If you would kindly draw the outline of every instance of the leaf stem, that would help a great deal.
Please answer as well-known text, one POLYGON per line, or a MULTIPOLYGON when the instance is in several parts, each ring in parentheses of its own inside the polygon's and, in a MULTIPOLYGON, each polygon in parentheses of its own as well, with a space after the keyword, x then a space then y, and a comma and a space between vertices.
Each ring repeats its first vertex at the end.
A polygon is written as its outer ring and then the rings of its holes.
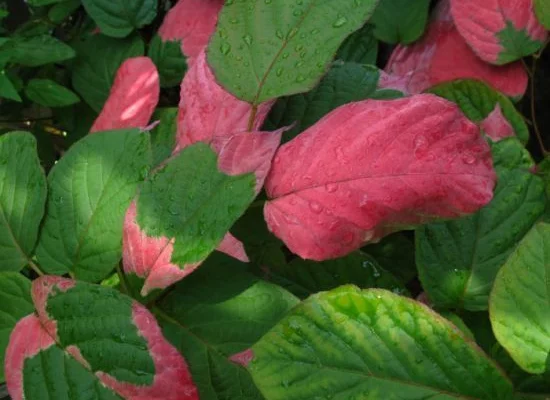
POLYGON ((129 290, 129 286, 126 280, 126 277, 120 265, 120 263, 118 263, 116 267, 116 271, 119 277, 122 292, 128 295, 132 295, 131 294, 129 290))
POLYGON ((250 116, 248 122, 248 129, 247 129, 249 132, 253 129, 256 116, 257 115, 258 107, 257 105, 252 105, 250 116))
POLYGON ((28 266, 35 272, 40 276, 42 276, 45 274, 41 270, 36 263, 35 263, 30 259, 28 259, 28 266))

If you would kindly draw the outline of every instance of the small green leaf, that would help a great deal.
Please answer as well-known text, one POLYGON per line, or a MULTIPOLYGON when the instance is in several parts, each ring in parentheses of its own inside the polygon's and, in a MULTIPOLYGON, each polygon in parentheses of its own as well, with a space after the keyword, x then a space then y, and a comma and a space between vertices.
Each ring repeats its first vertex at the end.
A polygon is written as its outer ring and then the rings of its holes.
POLYGON ((30 6, 37 7, 48 5, 60 2, 64 0, 27 0, 27 2, 30 6))
POLYGON ((187 64, 186 59, 181 49, 181 41, 176 40, 172 41, 163 41, 158 34, 152 40, 148 51, 148 55, 154 62, 158 70, 160 77, 161 87, 169 87, 176 86, 180 84, 187 69, 187 64))
POLYGON ((430 89, 430 92, 447 99, 457 104, 468 118, 474 122, 479 123, 483 121, 499 104, 503 114, 511 125, 520 141, 525 145, 529 139, 529 132, 523 116, 519 113, 510 99, 483 82, 474 80, 458 80, 441 84, 430 89))
POLYGON ((40 222, 44 213, 46 197, 46 180, 36 152, 36 141, 32 135, 26 132, 11 132, 0 136, 0 271, 18 271, 28 264, 36 243, 40 222))
POLYGON ((538 223, 533 228, 525 237, 503 267, 496 278, 490 301, 490 317, 494 332, 497 339, 507 351, 518 365, 528 372, 534 374, 543 373, 549 369, 548 364, 550 349, 550 224, 538 223))
POLYGON ((92 19, 96 22, 102 33, 108 36, 119 38, 127 37, 133 30, 142 27, 152 22, 157 13, 157 1, 153 0, 127 0, 123 1, 99 0, 82 0, 82 4, 92 19))
POLYGON ((382 288, 394 291, 396 293, 403 294, 408 292, 403 285, 393 276, 381 267, 372 257, 357 250, 345 257, 319 262, 304 260, 297 258, 286 264, 264 269, 265 278, 285 288, 300 298, 305 298, 318 292, 330 290, 345 284, 353 284, 362 288, 382 288))
POLYGON ((0 97, 20 102, 22 101, 16 89, 4 71, 0 71, 0 97))
POLYGON ((548 29, 550 29, 550 3, 546 0, 534 0, 534 6, 536 14, 538 18, 542 25, 543 25, 548 29))
POLYGON ((378 42, 373 33, 373 26, 369 24, 365 24, 362 28, 351 34, 343 43, 338 50, 336 57, 337 60, 348 62, 353 62, 361 64, 374 65, 376 64, 378 53, 378 42))
POLYGON ((60 23, 66 19, 70 15, 79 8, 81 4, 81 0, 66 0, 54 5, 48 12, 48 19, 54 23, 60 23))
POLYGON ((79 56, 74 66, 72 76, 72 83, 74 88, 89 105, 97 112, 101 111, 104 104, 108 97, 117 71, 120 66, 127 58, 144 55, 144 44, 138 35, 122 39, 115 39, 99 35, 94 35, 85 39, 77 45, 77 51, 79 56))
MULTIPOLYGON (((497 65, 503 65, 520 59, 528 56, 538 51, 543 48, 544 44, 543 40, 538 40, 530 36, 525 29, 518 30, 511 20, 506 20, 506 27, 494 35, 497 37, 499 46, 502 50, 498 55, 497 65)), ((528 5, 532 7, 532 2, 528 5)))
POLYGON ((498 181, 493 200, 490 204, 473 215, 452 221, 430 224, 418 229, 416 234, 417 264, 421 281, 430 299, 436 306, 444 308, 464 308, 472 311, 485 310, 488 306, 488 297, 497 273, 516 246, 543 212, 546 204, 543 181, 529 171, 533 164, 528 153, 516 139, 510 138, 493 144, 493 156, 498 177, 498 181))
POLYGON ((330 398, 336 400, 360 399, 403 400, 468 398, 472 399, 503 400, 512 399, 512 385, 490 359, 452 324, 428 308, 414 301, 380 289, 361 290, 352 286, 344 286, 335 290, 315 295, 296 307, 280 322, 252 347, 254 357, 248 368, 261 392, 268 400, 330 398))
POLYGON ((404 44, 410 44, 418 39, 424 32, 428 18, 430 4, 430 0, 417 0, 413 1, 407 0, 381 0, 372 17, 371 22, 375 27, 374 32, 375 37, 382 41, 393 44, 401 43, 404 44))
POLYGON ((0 383, 5 381, 4 370, 4 357, 10 334, 18 320, 34 311, 30 292, 31 286, 30 280, 18 273, 0 273, 0 383))
POLYGON ((387 99, 401 97, 402 93, 390 90, 378 90, 379 72, 376 67, 363 65, 355 63, 346 63, 336 62, 317 87, 307 93, 295 95, 278 99, 269 114, 264 125, 263 130, 273 130, 294 124, 293 128, 285 132, 283 136, 283 141, 289 141, 301 132, 313 125, 325 115, 340 106, 351 102, 363 100, 370 98, 377 99, 387 99))
POLYGON ((22 37, 14 38, 11 42, 12 49, 11 54, 10 61, 14 63, 26 66, 33 67, 59 62, 75 57, 75 51, 66 44, 56 39, 49 35, 42 35, 31 37, 22 37))
POLYGON ((137 221, 141 228, 150 236, 175 238, 174 248, 171 259, 173 263, 183 267, 203 260, 215 249, 234 222, 242 215, 254 197, 255 175, 251 174, 228 176, 218 170, 216 153, 204 142, 188 146, 143 184, 137 202, 137 221))
POLYGON ((150 166, 151 157, 148 133, 141 133, 137 130, 121 130, 91 134, 75 144, 52 169, 48 178, 50 190, 47 213, 37 250, 38 259, 44 270, 52 274, 63 274, 70 271, 79 279, 90 281, 99 281, 107 276, 121 258, 122 246, 122 230, 124 216, 138 185, 145 177, 150 166))
POLYGON ((243 1, 227 1, 220 14, 216 32, 211 39, 208 49, 208 61, 221 85, 237 97, 256 105, 268 100, 309 90, 317 83, 326 70, 330 61, 345 38, 362 26, 374 11, 378 0, 340 0, 336 2, 328 2, 321 0, 275 0, 267 1, 245 0, 243 1))
POLYGON ((31 79, 27 84, 25 91, 26 96, 35 103, 48 107, 62 107, 74 104, 80 101, 79 97, 75 93, 51 80, 47 79, 31 79))
POLYGON ((167 338, 182 354, 188 362, 194 380, 199 390, 201 400, 237 399, 248 400, 263 400, 246 370, 240 366, 229 361, 229 356, 247 349, 280 320, 298 301, 294 296, 277 286, 261 280, 246 272, 246 265, 220 254, 213 254, 202 267, 176 286, 158 305, 158 309, 154 310, 167 338))
POLYGON ((177 121, 178 108, 174 107, 170 108, 158 108, 152 116, 152 120, 155 121, 160 120, 159 124, 150 132, 153 158, 153 166, 157 166, 169 157, 172 153, 176 145, 177 121))

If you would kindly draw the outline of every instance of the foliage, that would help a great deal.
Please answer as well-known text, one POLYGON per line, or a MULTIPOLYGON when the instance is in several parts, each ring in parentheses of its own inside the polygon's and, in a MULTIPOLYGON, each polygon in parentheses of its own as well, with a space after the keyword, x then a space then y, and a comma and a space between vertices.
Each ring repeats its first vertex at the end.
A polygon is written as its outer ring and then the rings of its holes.
POLYGON ((550 397, 550 227, 548 223, 550 164, 540 110, 538 81, 544 73, 550 11, 545 0, 417 0, 341 0, 334 2, 311 0, 37 0, 0 2, 0 385, 5 383, 12 399, 306 400, 319 399, 539 399, 550 397))

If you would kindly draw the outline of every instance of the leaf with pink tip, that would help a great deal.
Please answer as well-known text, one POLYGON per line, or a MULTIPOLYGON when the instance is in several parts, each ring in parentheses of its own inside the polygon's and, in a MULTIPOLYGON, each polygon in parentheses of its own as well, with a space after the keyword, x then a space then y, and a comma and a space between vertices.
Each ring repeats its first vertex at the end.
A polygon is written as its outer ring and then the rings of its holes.
MULTIPOLYGON (((216 136, 227 136, 234 133, 248 130, 248 125, 252 110, 252 106, 248 103, 238 99, 224 89, 217 83, 213 74, 207 63, 204 50, 198 56, 196 61, 188 71, 181 85, 181 93, 180 108, 178 118, 178 150, 199 141, 209 143, 216 136)), ((258 110, 252 125, 252 131, 259 130, 274 101, 269 101, 258 106, 258 110)))
POLYGON ((109 96, 100 114, 95 121, 90 132, 129 128, 143 128, 147 126, 158 102, 160 89, 158 72, 151 59, 144 57, 134 57, 126 60, 118 70, 109 96))
MULTIPOLYGON (((198 56, 201 51, 205 48, 215 28, 219 12, 223 6, 224 0, 179 0, 177 4, 168 12, 158 32, 159 36, 165 41, 181 40, 181 44, 182 52, 188 57, 192 59, 198 56)), ((189 65, 193 62, 190 60, 189 65)))
POLYGON ((266 203, 264 214, 270 230, 294 252, 303 258, 321 260, 343 256, 360 247, 366 242, 376 240, 391 232, 439 218, 452 218, 475 212, 491 200, 496 177, 492 165, 490 149, 481 136, 478 127, 467 119, 453 103, 429 94, 391 101, 368 100, 342 106, 329 114, 316 124, 279 149, 266 183, 266 190, 271 200, 266 203))
POLYGON ((184 360, 175 348, 165 340, 155 319, 145 307, 113 289, 54 276, 44 276, 33 282, 32 294, 37 316, 29 316, 21 321, 10 338, 6 366, 8 388, 14 399, 42 399, 45 391, 52 398, 84 398, 91 390, 93 399, 119 399, 109 388, 125 399, 198 400, 196 389, 184 360), (31 331, 39 340, 27 341, 31 331))
POLYGON ((479 57, 485 61, 493 64, 500 65, 515 61, 534 53, 542 47, 548 36, 545 27, 541 25, 536 16, 534 10, 533 0, 450 0, 452 15, 457 28, 468 44, 479 57))
POLYGON ((515 133, 512 126, 505 117, 499 104, 497 104, 492 112, 481 122, 480 126, 483 131, 494 141, 498 141, 503 139, 507 137, 514 137, 515 133))
POLYGON ((412 94, 420 93, 431 87, 441 83, 459 79, 477 79, 485 82, 511 97, 521 98, 527 89, 528 77, 521 63, 514 63, 506 66, 498 67, 490 65, 479 59, 466 43, 455 27, 450 14, 448 0, 443 0, 439 5, 425 34, 419 41, 409 47, 400 45, 396 47, 385 69, 399 84, 401 90, 405 89, 412 94))

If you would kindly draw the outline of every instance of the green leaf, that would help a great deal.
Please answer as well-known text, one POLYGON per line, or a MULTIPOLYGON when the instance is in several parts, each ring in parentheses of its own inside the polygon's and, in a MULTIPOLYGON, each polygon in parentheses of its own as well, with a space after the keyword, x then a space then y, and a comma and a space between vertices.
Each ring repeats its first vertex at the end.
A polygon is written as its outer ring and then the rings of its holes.
POLYGON ((488 357, 453 325, 430 309, 414 301, 380 289, 361 290, 352 286, 345 286, 335 290, 315 295, 296 307, 278 324, 252 347, 254 357, 248 368, 255 382, 268 400, 289 399, 324 399, 343 400, 356 399, 405 400, 435 398, 439 400, 461 398, 499 400, 512 399, 512 385, 488 357))
POLYGON ((119 261, 121 256, 123 219, 127 209, 135 194, 138 184, 145 178, 151 162, 151 153, 148 134, 133 130, 110 131, 92 134, 75 144, 52 169, 48 179, 50 190, 47 213, 37 250, 38 259, 44 270, 51 274, 62 274, 71 272, 79 279, 90 281, 99 281, 107 276, 119 261))
POLYGON ((516 246, 544 211, 545 203, 544 185, 541 179, 529 171, 533 164, 529 154, 516 139, 511 138, 499 142, 493 145, 493 156, 498 177, 498 181, 493 199, 490 204, 473 215, 452 221, 430 224, 418 229, 416 235, 417 264, 421 281, 430 299, 436 306, 444 308, 463 308, 474 311, 488 309, 488 297, 496 275, 516 246))
POLYGON ((441 84, 430 89, 429 92, 433 93, 456 103, 468 118, 474 122, 479 123, 483 121, 495 108, 499 104, 503 114, 511 125, 520 141, 525 145, 529 139, 529 131, 522 115, 519 113, 510 99, 483 82, 474 80, 457 80, 450 82, 441 84))
POLYGON ((11 132, 0 136, 0 271, 18 271, 29 263, 37 238, 40 222, 44 213, 46 197, 46 180, 36 152, 36 141, 32 135, 26 132, 11 132))
POLYGON ((142 27, 152 22, 157 13, 157 1, 153 0, 127 0, 123 1, 99 0, 82 0, 82 4, 90 16, 97 24, 103 34, 117 38, 122 38, 127 36, 134 30, 142 27))
POLYGON ((27 3, 31 6, 36 7, 48 5, 60 2, 64 0, 27 0, 27 3))
POLYGON ((49 35, 41 35, 30 37, 20 37, 14 38, 8 46, 12 46, 10 61, 24 66, 35 67, 51 63, 55 63, 76 57, 75 51, 66 44, 56 39, 49 35))
POLYGON ((395 233, 384 238, 378 243, 368 245, 363 247, 363 251, 374 257, 379 264, 385 269, 401 280, 403 283, 407 283, 413 279, 417 274, 415 256, 415 247, 413 241, 407 237, 404 233, 395 233))
POLYGON ((48 13, 48 19, 54 23, 60 23, 66 19, 70 15, 79 8, 81 4, 81 0, 67 0, 58 3, 49 9, 48 13))
POLYGON ((0 383, 5 381, 4 370, 4 357, 10 334, 18 320, 29 314, 31 314, 34 310, 30 293, 31 285, 30 280, 18 273, 11 273, 0 273, 0 383))
POLYGON ((549 4, 547 0, 534 0, 534 4, 535 12, 541 24, 545 26, 548 29, 550 29, 550 2, 549 4))
POLYGON ((177 121, 178 107, 172 107, 170 108, 158 108, 152 116, 152 120, 155 121, 160 120, 159 124, 150 132, 153 158, 153 166, 157 166, 169 157, 172 153, 176 145, 177 121))
POLYGON ((362 28, 351 34, 343 43, 338 50, 336 55, 336 59, 346 62, 353 62, 361 64, 374 65, 376 64, 378 53, 378 42, 373 34, 373 27, 369 24, 365 24, 362 28))
POLYGON ((490 317, 494 332, 497 339, 507 351, 518 365, 528 372, 533 374, 542 373, 549 370, 550 334, 550 225, 543 223, 537 223, 525 237, 503 267, 496 278, 490 301, 490 317))
POLYGON ((285 288, 300 298, 305 298, 318 292, 330 290, 345 284, 353 284, 362 288, 381 288, 388 289, 400 294, 407 293, 403 285, 393 276, 379 265, 372 257, 357 250, 345 257, 319 262, 304 260, 297 258, 287 264, 279 265, 264 269, 265 277, 272 282, 285 288))
POLYGON ((237 97, 256 105, 268 100, 309 90, 317 83, 326 70, 330 61, 345 38, 362 26, 374 11, 378 0, 340 0, 336 2, 328 2, 321 0, 306 0, 298 2, 291 0, 258 1, 254 0, 235 1, 229 0, 225 5, 220 14, 216 32, 211 39, 208 49, 208 61, 221 85, 237 97))
POLYGON ((57 399, 60 393, 75 393, 77 399, 82 394, 87 394, 86 400, 121 400, 122 398, 118 396, 112 391, 104 386, 94 374, 73 358, 69 356, 60 348, 56 346, 52 346, 48 348, 40 351, 34 356, 25 360, 23 372, 23 379, 25 383, 24 389, 25 399, 30 400, 57 399))
POLYGON ((116 73, 121 64, 128 58, 144 55, 144 44, 138 35, 123 39, 115 39, 99 35, 94 35, 85 39, 77 45, 77 49, 79 56, 74 66, 72 76, 72 83, 74 88, 89 105, 97 112, 101 111, 104 104, 109 95, 116 73))
POLYGON ((420 38, 424 32, 428 18, 430 4, 430 0, 417 0, 413 1, 407 0, 381 0, 372 17, 371 22, 374 26, 374 36, 380 40, 388 43, 395 44, 399 43, 406 44, 410 44, 420 38))
POLYGON ((203 260, 216 248, 232 225, 244 212, 254 197, 255 177, 253 173, 235 176, 226 175, 218 170, 216 153, 205 143, 197 143, 184 149, 161 169, 143 184, 137 202, 137 222, 148 236, 176 238, 171 258, 172 262, 183 267, 203 260))
POLYGON ((16 89, 4 71, 0 71, 0 97, 20 102, 22 101, 16 89))
POLYGON ((148 51, 148 55, 154 62, 159 72, 161 87, 170 87, 180 85, 187 68, 187 64, 186 59, 181 49, 181 41, 177 40, 171 41, 163 41, 158 34, 152 40, 148 51))
POLYGON ((228 360, 229 356, 247 349, 285 315, 299 300, 281 288, 261 280, 247 273, 244 264, 220 254, 213 254, 200 268, 175 287, 158 305, 158 309, 154 310, 167 338, 182 354, 188 363, 195 383, 199 390, 201 400, 263 400, 245 368, 228 360))
POLYGON ((301 132, 313 125, 324 116, 341 105, 370 98, 375 99, 387 99, 401 97, 402 93, 391 90, 378 90, 379 72, 376 67, 363 65, 355 63, 348 63, 336 62, 327 74, 321 81, 318 86, 309 92, 278 99, 269 114, 264 125, 263 130, 274 130, 281 127, 294 125, 292 129, 287 131, 283 134, 283 141, 289 141, 301 132))
POLYGON ((26 96, 35 103, 48 107, 64 107, 81 101, 75 93, 51 80, 47 79, 31 79, 27 84, 25 91, 26 96))

